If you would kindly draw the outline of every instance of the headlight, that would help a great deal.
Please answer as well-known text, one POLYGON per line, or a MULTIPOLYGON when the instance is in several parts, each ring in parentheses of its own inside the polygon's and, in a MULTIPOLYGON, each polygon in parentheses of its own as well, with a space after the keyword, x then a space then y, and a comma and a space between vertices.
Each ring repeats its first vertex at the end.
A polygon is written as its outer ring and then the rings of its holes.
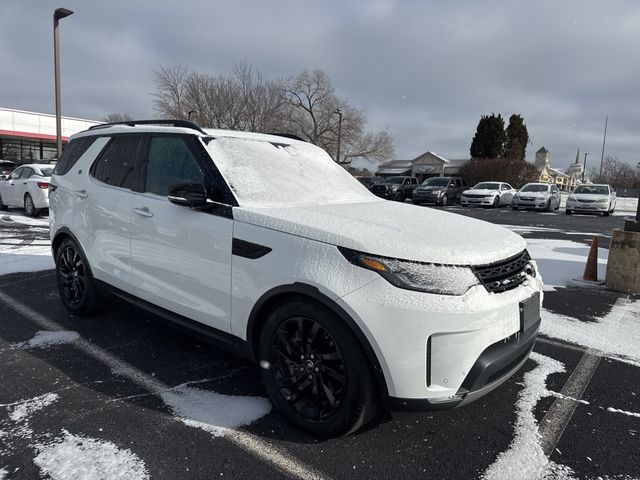
POLYGON ((568 201, 577 202, 577 198, 573 195, 571 195, 568 197, 568 201))
POLYGON ((604 203, 608 201, 609 200, 608 197, 602 197, 598 199, 595 201, 598 203, 604 203))
POLYGON ((445 265, 407 261, 370 255, 339 247, 340 251, 350 263, 376 272, 393 285, 402 289, 446 295, 463 295, 472 287, 481 283, 470 267, 445 265))

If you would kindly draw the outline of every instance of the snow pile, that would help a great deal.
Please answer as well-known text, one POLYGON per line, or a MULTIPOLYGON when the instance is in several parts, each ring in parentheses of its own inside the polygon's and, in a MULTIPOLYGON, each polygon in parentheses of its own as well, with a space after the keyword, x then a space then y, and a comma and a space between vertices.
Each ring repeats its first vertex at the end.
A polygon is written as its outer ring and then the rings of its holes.
POLYGON ((538 401, 542 398, 551 395, 546 388, 546 378, 551 374, 565 371, 564 366, 561 362, 534 352, 529 357, 539 365, 524 375, 524 389, 520 392, 516 407, 516 413, 515 434, 508 450, 499 454, 496 460, 481 477, 486 480, 526 480, 550 478, 559 480, 573 478, 573 472, 569 467, 557 464, 549 460, 542 449, 538 427, 533 411, 538 401))
POLYGON ((57 345, 71 343, 79 339, 80 335, 74 331, 38 331, 33 338, 18 345, 22 347, 33 348, 46 348, 57 345))
POLYGON ((629 416, 640 418, 640 413, 631 412, 618 409, 612 407, 608 407, 606 410, 609 412, 623 414, 629 416))
POLYGON ((616 199, 616 206, 613 215, 620 216, 634 216, 637 211, 638 198, 621 198, 616 199))
POLYGON ((46 445, 37 446, 38 454, 33 460, 43 475, 47 475, 53 480, 74 480, 78 479, 89 480, 118 479, 142 480, 150 478, 144 462, 129 450, 119 448, 111 442, 94 439, 72 434, 63 429, 64 436, 46 445))
POLYGON ((21 272, 30 272, 44 270, 55 269, 55 264, 51 252, 50 246, 28 246, 23 248, 0 248, 0 275, 21 272))
POLYGON ((9 472, 4 468, 0 468, 0 480, 4 480, 8 474, 9 472))
POLYGON ((540 332, 544 335, 584 346, 600 352, 608 356, 640 367, 640 300, 632 301, 620 298, 608 314, 596 322, 586 322, 543 309, 541 313, 542 319, 540 332))
POLYGON ((163 393, 161 397, 177 417, 187 425, 202 429, 215 436, 221 436, 225 434, 226 430, 249 424, 270 412, 272 406, 266 399, 258 397, 231 396, 185 386, 180 386, 163 393))
MULTIPOLYGON (((557 287, 565 287, 572 279, 581 278, 583 274, 590 247, 584 244, 567 240, 541 239, 533 239, 527 238, 527 248, 532 258, 536 261, 545 285, 545 290, 553 290, 557 287)), ((608 249, 598 248, 598 279, 604 279, 608 254, 608 249)))
POLYGON ((376 200, 374 196, 321 149, 306 143, 290 140, 282 144, 266 141, 243 138, 218 137, 210 142, 207 148, 236 196, 241 206, 283 206, 372 201, 376 200))

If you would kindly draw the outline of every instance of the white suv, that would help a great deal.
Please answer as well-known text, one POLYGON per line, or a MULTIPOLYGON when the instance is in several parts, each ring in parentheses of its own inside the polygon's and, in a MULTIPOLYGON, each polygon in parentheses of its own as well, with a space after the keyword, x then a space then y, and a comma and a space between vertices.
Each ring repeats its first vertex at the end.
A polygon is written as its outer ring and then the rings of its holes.
POLYGON ((451 408, 466 404, 500 385, 524 364, 533 346, 539 327, 543 285, 522 238, 502 228, 462 216, 378 199, 317 146, 283 136, 202 129, 186 121, 146 121, 97 126, 72 137, 53 173, 50 198, 51 237, 60 294, 68 309, 83 316, 94 311, 106 295, 124 298, 260 363, 266 388, 276 406, 296 425, 318 435, 337 435, 355 431, 373 417, 381 405, 392 411, 451 408))

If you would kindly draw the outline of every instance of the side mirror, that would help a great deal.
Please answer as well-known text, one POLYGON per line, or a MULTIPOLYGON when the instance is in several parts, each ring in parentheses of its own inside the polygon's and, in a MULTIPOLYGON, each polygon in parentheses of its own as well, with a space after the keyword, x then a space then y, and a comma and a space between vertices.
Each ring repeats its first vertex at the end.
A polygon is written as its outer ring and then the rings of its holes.
POLYGON ((184 183, 171 186, 169 190, 168 200, 173 203, 182 206, 199 209, 208 207, 207 200, 208 197, 206 187, 202 184, 184 183))

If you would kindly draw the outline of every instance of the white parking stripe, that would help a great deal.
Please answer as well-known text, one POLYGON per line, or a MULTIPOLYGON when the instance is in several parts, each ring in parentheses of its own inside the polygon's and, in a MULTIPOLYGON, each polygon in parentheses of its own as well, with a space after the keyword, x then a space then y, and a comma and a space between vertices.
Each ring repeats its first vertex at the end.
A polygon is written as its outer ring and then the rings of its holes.
MULTIPOLYGON (((289 476, 296 478, 314 480, 328 479, 329 477, 289 455, 271 444, 252 434, 238 430, 228 429, 224 438, 289 476)), ((162 394, 168 391, 170 387, 81 337, 72 344, 77 349, 107 366, 141 387, 149 391, 160 398, 162 394)), ((4 304, 18 313, 26 317, 41 328, 52 331, 68 330, 55 322, 51 320, 19 301, 0 291, 0 299, 4 304)))

